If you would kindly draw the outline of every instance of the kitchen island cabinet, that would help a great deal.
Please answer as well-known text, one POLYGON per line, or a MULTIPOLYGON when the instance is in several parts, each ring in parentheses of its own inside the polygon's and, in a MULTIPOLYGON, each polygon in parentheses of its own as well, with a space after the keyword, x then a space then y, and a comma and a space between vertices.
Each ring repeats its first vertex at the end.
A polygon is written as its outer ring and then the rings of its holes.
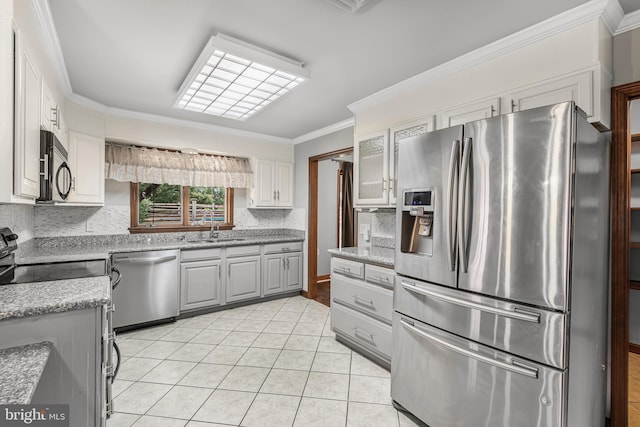
MULTIPOLYGON (((383 264, 375 265, 373 259, 367 257, 360 249, 366 252, 364 248, 343 248, 328 251, 333 255, 331 262, 331 282, 332 290, 331 313, 331 324, 337 340, 351 347, 356 351, 389 369, 391 364, 392 338, 393 291, 396 273, 390 268, 388 258, 383 260, 383 264)), ((389 255, 394 250, 384 248, 381 253, 389 255)))

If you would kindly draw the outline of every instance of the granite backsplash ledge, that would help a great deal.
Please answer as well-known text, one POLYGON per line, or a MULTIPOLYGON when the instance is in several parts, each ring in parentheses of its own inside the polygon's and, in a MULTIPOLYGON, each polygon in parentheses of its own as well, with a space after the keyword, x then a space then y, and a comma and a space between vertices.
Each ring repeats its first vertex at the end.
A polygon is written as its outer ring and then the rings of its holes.
MULTIPOLYGON (((43 248, 70 247, 101 245, 111 245, 135 243, 164 242, 174 242, 186 240, 192 240, 209 237, 209 231, 198 231, 196 232, 147 233, 137 234, 116 234, 50 237, 37 237, 28 242, 31 246, 43 248)), ((297 230, 282 228, 274 228, 272 229, 259 229, 225 230, 219 231, 219 238, 238 238, 250 236, 290 236, 304 239, 305 232, 301 230, 297 230)))

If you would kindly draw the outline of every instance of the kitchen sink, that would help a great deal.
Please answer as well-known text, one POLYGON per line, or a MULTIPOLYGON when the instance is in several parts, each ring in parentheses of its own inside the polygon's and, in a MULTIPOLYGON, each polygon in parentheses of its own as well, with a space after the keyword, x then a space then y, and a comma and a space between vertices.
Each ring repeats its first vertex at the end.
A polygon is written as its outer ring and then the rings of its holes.
POLYGON ((241 241, 246 240, 243 238, 206 238, 202 239, 188 240, 189 242, 200 243, 211 243, 224 242, 241 241))

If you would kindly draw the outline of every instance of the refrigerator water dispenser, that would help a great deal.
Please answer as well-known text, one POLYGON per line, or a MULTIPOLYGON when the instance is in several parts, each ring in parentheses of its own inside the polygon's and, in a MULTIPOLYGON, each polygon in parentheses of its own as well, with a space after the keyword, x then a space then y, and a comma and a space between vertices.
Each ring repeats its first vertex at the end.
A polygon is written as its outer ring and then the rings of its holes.
POLYGON ((434 219, 433 202, 433 189, 422 188, 424 189, 403 190, 402 222, 401 241, 401 251, 407 253, 414 253, 422 255, 432 256, 433 252, 433 223, 434 219))

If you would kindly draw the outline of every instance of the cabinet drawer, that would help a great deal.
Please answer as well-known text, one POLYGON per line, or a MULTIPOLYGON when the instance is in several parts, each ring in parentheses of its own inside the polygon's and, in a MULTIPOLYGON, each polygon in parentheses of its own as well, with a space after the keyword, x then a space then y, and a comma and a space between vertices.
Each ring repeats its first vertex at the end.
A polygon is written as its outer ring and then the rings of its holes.
POLYGON ((365 281, 370 283, 390 289, 394 289, 395 272, 391 269, 370 265, 367 264, 365 267, 365 281))
POLYGON ((297 252, 302 251, 303 247, 303 242, 284 242, 278 243, 268 244, 264 245, 264 253, 267 254, 287 252, 297 252))
POLYGON ((332 279, 331 290, 333 302, 351 306, 357 310, 374 316, 381 320, 391 324, 393 308, 393 291, 384 288, 347 278, 340 275, 334 275, 332 279))
POLYGON ((335 332, 345 336, 364 347, 385 356, 387 359, 391 359, 392 339, 392 327, 348 308, 338 304, 333 304, 331 310, 332 327, 335 332))
POLYGON ((229 257, 241 256, 254 255, 260 255, 260 245, 250 245, 248 246, 232 246, 226 248, 226 256, 229 257))
POLYGON ((221 258, 221 248, 207 248, 205 249, 201 249, 181 250, 181 261, 195 261, 202 260, 217 259, 221 258))
POLYGON ((333 257, 331 261, 331 272, 343 275, 349 277, 357 279, 364 279, 364 264, 360 262, 353 261, 340 258, 333 257))

